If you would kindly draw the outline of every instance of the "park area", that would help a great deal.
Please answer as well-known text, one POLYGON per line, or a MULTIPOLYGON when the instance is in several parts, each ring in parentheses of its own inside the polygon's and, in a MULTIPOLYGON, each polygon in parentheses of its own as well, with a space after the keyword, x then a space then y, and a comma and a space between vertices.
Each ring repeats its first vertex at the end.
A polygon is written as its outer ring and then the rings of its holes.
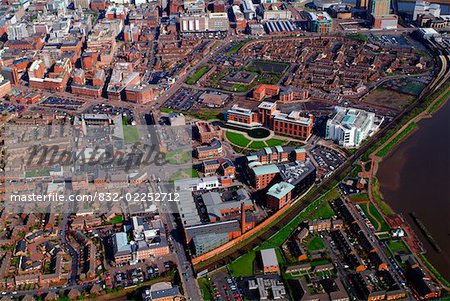
POLYGON ((196 83, 203 75, 207 73, 210 68, 207 66, 203 66, 198 69, 191 75, 186 79, 186 84, 192 85, 196 83))
POLYGON ((266 147, 272 147, 280 145, 284 145, 288 142, 282 139, 272 138, 264 140, 252 140, 246 137, 246 135, 237 132, 227 131, 226 136, 227 140, 232 144, 238 147, 251 150, 260 150, 266 147))
POLYGON ((289 64, 285 63, 272 61, 262 60, 253 60, 247 65, 246 70, 256 72, 260 74, 266 73, 275 74, 281 75, 289 66, 289 64))
POLYGON ((187 169, 179 170, 177 171, 170 176, 170 182, 174 182, 175 181, 181 179, 198 178, 199 176, 197 170, 192 168, 185 168, 187 169))
POLYGON ((390 230, 390 228, 385 220, 382 215, 372 202, 370 202, 369 197, 367 193, 361 194, 354 194, 349 196, 349 199, 353 202, 359 205, 366 216, 370 221, 374 227, 377 232, 386 232, 390 230))
POLYGON ((139 134, 138 129, 134 126, 124 125, 123 128, 123 132, 124 140, 125 144, 131 144, 136 142, 139 141, 139 134))

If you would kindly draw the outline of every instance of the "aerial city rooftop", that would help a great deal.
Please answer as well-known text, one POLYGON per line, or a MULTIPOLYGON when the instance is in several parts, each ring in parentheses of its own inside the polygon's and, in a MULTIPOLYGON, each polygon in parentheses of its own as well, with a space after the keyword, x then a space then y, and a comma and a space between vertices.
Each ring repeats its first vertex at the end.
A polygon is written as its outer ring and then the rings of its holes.
POLYGON ((0 5, 0 135, 1 139, 0 268, 0 300, 103 300, 110 299, 239 301, 244 300, 430 300, 449 297, 448 267, 439 265, 447 254, 415 211, 408 216, 394 212, 383 198, 376 172, 382 159, 415 130, 420 119, 432 116, 448 100, 450 57, 450 6, 446 1, 358 0, 354 3, 338 0, 289 1, 215 0, 3 0, 0 5))

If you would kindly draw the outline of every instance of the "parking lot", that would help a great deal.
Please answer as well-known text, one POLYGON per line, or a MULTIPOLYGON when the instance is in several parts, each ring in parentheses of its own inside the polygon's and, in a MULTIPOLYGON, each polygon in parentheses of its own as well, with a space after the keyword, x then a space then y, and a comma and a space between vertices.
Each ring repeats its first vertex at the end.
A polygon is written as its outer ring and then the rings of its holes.
POLYGON ((17 105, 9 103, 2 102, 1 104, 0 102, 0 111, 3 112, 13 113, 17 113, 23 110, 24 108, 25 107, 21 105, 17 105))
POLYGON ((345 157, 337 151, 330 148, 325 147, 319 145, 311 150, 311 154, 318 166, 318 172, 319 176, 327 177, 335 170, 345 161, 345 157))
POLYGON ((96 114, 100 114, 117 115, 121 114, 122 115, 128 117, 129 122, 132 122, 134 119, 134 113, 132 109, 121 107, 115 107, 111 105, 105 104, 97 104, 85 110, 85 113, 96 114))
POLYGON ((181 88, 181 89, 177 90, 164 104, 164 108, 165 107, 176 110, 182 110, 186 111, 190 109, 198 100, 203 91, 197 91, 197 90, 181 88))
POLYGON ((66 110, 70 110, 74 111, 80 109, 83 105, 84 103, 82 102, 68 99, 59 97, 50 96, 41 104, 47 106, 54 108, 57 108, 66 110))
POLYGON ((213 289, 214 299, 216 301, 242 301, 241 296, 238 288, 235 282, 231 277, 226 269, 221 269, 214 272, 209 275, 211 285, 213 289))

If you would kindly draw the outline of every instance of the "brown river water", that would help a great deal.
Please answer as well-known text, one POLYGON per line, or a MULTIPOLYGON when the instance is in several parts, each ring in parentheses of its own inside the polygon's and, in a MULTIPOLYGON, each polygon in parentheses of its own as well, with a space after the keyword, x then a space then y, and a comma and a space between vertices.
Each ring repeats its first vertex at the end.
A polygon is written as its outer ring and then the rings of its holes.
POLYGON ((413 228, 427 251, 427 257, 446 279, 450 281, 450 105, 448 101, 432 118, 419 121, 419 128, 393 151, 380 165, 377 175, 380 181, 382 194, 385 200, 395 212, 402 214, 413 228), (410 216, 410 212, 415 212, 442 251, 441 253, 436 252, 422 234, 410 216))

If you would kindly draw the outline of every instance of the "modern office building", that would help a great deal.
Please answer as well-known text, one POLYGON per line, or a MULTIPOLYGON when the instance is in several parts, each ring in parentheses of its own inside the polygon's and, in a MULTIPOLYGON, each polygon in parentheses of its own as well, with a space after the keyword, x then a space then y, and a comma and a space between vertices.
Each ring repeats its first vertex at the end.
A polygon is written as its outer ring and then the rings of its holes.
POLYGON ((342 3, 342 1, 340 0, 314 0, 313 2, 315 7, 318 9, 323 10, 328 9, 332 6, 334 5, 338 5, 342 3))
POLYGON ((390 11, 390 0, 369 0, 369 5, 368 10, 369 8, 369 13, 374 17, 378 16, 382 16, 389 15, 390 11))
POLYGON ((274 211, 276 211, 282 208, 292 200, 292 192, 294 189, 296 187, 286 182, 282 182, 275 184, 269 188, 266 196, 267 198, 267 207, 274 211))
POLYGON ((335 109, 335 116, 327 121, 326 132, 326 139, 330 139, 333 140, 340 145, 346 147, 358 147, 364 139, 371 135, 376 129, 375 122, 375 114, 371 112, 367 112, 359 109, 340 107, 338 105, 335 109))
POLYGON ((291 162, 283 164, 279 164, 278 167, 282 181, 294 186, 293 190, 291 190, 291 195, 292 199, 296 198, 306 191, 310 186, 314 184, 316 177, 316 168, 309 159, 305 161, 299 161, 291 162))
POLYGON ((131 247, 129 243, 128 245, 128 241, 127 234, 124 232, 119 232, 114 234, 112 238, 113 252, 114 260, 116 264, 122 264, 127 262, 131 260, 132 259, 131 254, 131 247))
POLYGON ((292 111, 288 114, 277 110, 277 103, 262 101, 258 107, 258 111, 253 111, 249 109, 241 108, 236 105, 226 112, 226 119, 229 124, 250 128, 263 126, 272 130, 277 134, 303 139, 307 139, 311 134, 314 122, 314 116, 309 114, 307 118, 300 111, 292 111))
POLYGON ((179 19, 180 25, 180 31, 183 33, 208 32, 217 32, 221 31, 226 32, 229 27, 229 22, 227 14, 228 13, 221 12, 217 13, 208 13, 186 14, 182 14, 179 19))
POLYGON ((362 9, 368 9, 369 0, 357 0, 356 3, 356 7, 362 9))
POLYGON ((333 23, 332 19, 328 13, 326 12, 308 12, 307 17, 308 15, 308 27, 310 31, 324 34, 332 31, 332 23, 333 23))
POLYGON ((441 11, 441 9, 440 4, 435 4, 437 3, 430 4, 429 2, 423 1, 416 1, 414 8, 412 19, 413 21, 417 20, 418 16, 421 15, 430 14, 434 16, 435 17, 440 17, 441 11))
POLYGON ((374 28, 379 29, 392 29, 397 28, 398 18, 395 14, 390 14, 390 10, 391 0, 369 0, 368 5, 368 10, 370 19, 374 28))
POLYGON ((266 188, 274 179, 277 175, 278 175, 279 171, 278 167, 274 164, 266 165, 261 165, 261 163, 257 162, 252 162, 257 164, 250 164, 249 167, 251 167, 252 177, 252 183, 255 188, 255 189, 260 190, 266 188))

